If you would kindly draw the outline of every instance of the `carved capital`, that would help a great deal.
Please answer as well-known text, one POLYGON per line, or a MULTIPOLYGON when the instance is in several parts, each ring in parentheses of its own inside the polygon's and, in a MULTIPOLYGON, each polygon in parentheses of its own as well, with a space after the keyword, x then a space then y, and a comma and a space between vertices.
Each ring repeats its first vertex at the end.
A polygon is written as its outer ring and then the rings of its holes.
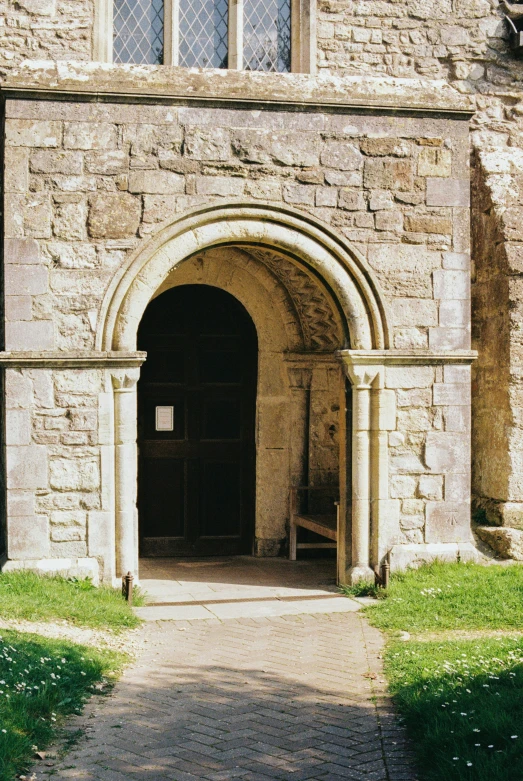
POLYGON ((383 386, 383 367, 376 365, 369 365, 354 363, 343 358, 343 365, 345 373, 353 386, 358 389, 373 388, 378 388, 383 386))
POLYGON ((313 369, 301 366, 287 366, 290 387, 293 389, 304 390, 310 389, 312 378, 312 370, 313 369))
POLYGON ((113 388, 115 392, 126 392, 133 391, 139 378, 140 372, 140 368, 127 368, 125 369, 115 370, 111 371, 111 379, 113 388))

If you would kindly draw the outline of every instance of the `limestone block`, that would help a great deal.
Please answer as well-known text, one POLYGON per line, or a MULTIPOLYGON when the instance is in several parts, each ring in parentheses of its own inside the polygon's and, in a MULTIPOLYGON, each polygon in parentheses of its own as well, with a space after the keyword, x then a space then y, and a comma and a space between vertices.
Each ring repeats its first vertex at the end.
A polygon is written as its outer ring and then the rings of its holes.
POLYGON ((95 491, 99 486, 99 470, 97 461, 67 459, 63 458, 55 458, 50 461, 50 484, 52 489, 63 491, 95 491))
POLYGON ((325 173, 325 179, 326 183, 332 186, 361 187, 362 183, 362 171, 348 171, 326 170, 325 173))
POLYGON ((31 423, 29 411, 25 410, 6 410, 5 421, 5 439, 6 445, 31 445, 31 423))
POLYGON ((185 131, 184 152, 187 157, 197 160, 208 161, 224 161, 228 160, 231 154, 230 133, 225 129, 217 127, 187 127, 185 131))
POLYGON ((16 119, 12 119, 6 122, 5 135, 6 146, 13 146, 38 147, 50 148, 57 147, 61 145, 62 131, 61 122, 55 121, 49 121, 16 119))
POLYGON ((406 453, 393 454, 390 459, 391 471, 392 474, 421 474, 426 472, 426 467, 415 453, 405 452, 406 453))
POLYGON ((471 390, 470 383, 446 383, 435 383, 433 387, 433 401, 434 405, 439 405, 470 406, 471 402, 471 390))
POLYGON ((29 445, 27 446, 11 446, 6 448, 7 482, 8 489, 36 489, 47 488, 47 448, 43 445, 29 445))
POLYGON ((471 411, 469 406, 447 406, 443 408, 443 414, 445 430, 465 433, 470 430, 470 425, 471 411))
POLYGON ((360 169, 363 163, 363 158, 357 146, 353 143, 342 141, 328 141, 323 148, 320 157, 321 164, 327 167, 343 171, 351 171, 360 169))
POLYGON ((122 173, 126 173, 129 169, 129 155, 124 150, 111 150, 98 152, 95 151, 89 152, 85 155, 85 169, 88 173, 115 176, 122 173))
POLYGON ((430 366, 387 366, 385 372, 385 383, 387 388, 409 389, 412 388, 427 388, 431 386, 434 380, 434 368, 430 366))
POLYGON ((30 296, 5 296, 5 317, 6 321, 26 321, 32 319, 32 300, 30 296))
POLYGON ((390 447, 398 447, 402 446, 405 442, 405 435, 401 432, 397 431, 393 431, 389 433, 388 441, 390 447))
POLYGON ((4 163, 4 187, 6 193, 26 193, 28 189, 28 149, 21 147, 6 147, 4 154, 5 158, 4 163))
POLYGON ((104 561, 104 567, 109 569, 110 565, 109 563, 114 555, 114 518, 112 514, 108 512, 91 511, 88 515, 88 523, 87 527, 88 535, 88 551, 90 556, 99 557, 104 561))
POLYGON ((84 557, 87 555, 87 544, 83 541, 67 541, 63 542, 50 542, 50 554, 53 558, 84 557))
POLYGON ((408 475, 395 475, 391 477, 390 494, 391 498, 404 499, 415 497, 417 485, 417 480, 415 477, 408 475))
POLYGON ((467 29, 461 26, 453 25, 454 26, 442 27, 441 30, 441 40, 444 45, 449 46, 462 46, 469 43, 469 34, 467 29))
POLYGON ((471 541, 471 531, 470 506, 468 502, 436 502, 428 501, 426 507, 426 521, 425 538, 428 543, 465 542, 471 541))
POLYGON ((439 324, 443 327, 460 328, 464 328, 470 325, 471 318, 470 305, 468 300, 448 300, 446 301, 441 301, 439 309, 439 324))
POLYGON ((422 327, 411 328, 405 327, 400 328, 396 327, 394 330, 394 347, 397 349, 428 349, 428 336, 427 329, 422 327))
POLYGON ((229 196, 234 197, 239 196, 243 193, 244 185, 244 179, 237 177, 215 176, 196 176, 196 192, 200 195, 217 195, 226 197, 229 196))
POLYGON ((375 224, 376 230, 394 232, 401 232, 403 227, 403 213, 397 209, 393 211, 380 211, 375 214, 375 224))
POLYGON ((435 350, 458 350, 462 349, 466 350, 470 348, 470 331, 463 328, 429 328, 429 348, 435 350))
POLYGON ((429 469, 433 472, 437 473, 466 472, 470 469, 470 444, 469 437, 463 434, 452 432, 428 432, 426 437, 425 454, 425 460, 429 469))
MULTIPOLYGON (((402 514, 400 517, 400 527, 403 531, 422 530, 425 525, 425 518, 424 514, 402 514)), ((411 537, 409 534, 409 538, 411 537)))
POLYGON ((373 189, 384 189, 404 191, 409 191, 413 189, 413 169, 411 160, 401 159, 366 159, 364 166, 364 186, 373 189))
POLYGON ((523 561, 523 531, 506 527, 496 527, 480 526, 475 529, 478 536, 492 548, 500 557, 519 561, 523 561))
POLYGON ((410 272, 418 276, 428 275, 441 266, 441 253, 416 246, 401 244, 389 244, 385 243, 369 247, 368 259, 371 266, 378 271, 382 271, 394 276, 406 272, 410 272))
POLYGON ((125 192, 119 193, 100 193, 90 199, 88 219, 88 231, 90 236, 94 238, 120 239, 136 235, 140 223, 142 210, 140 200, 125 192))
POLYGON ((470 266, 470 256, 468 253, 450 252, 445 252, 443 255, 443 260, 442 264, 444 269, 451 270, 456 270, 469 272, 470 266))
POLYGON ((457 384, 462 383, 470 383, 471 379, 471 366, 467 365, 456 365, 448 364, 443 367, 443 373, 444 382, 457 384))
POLYGON ((390 191, 384 190, 375 190, 371 192, 369 199, 369 207, 371 211, 384 210, 392 209, 394 205, 390 191))
POLYGON ((36 320, 32 321, 19 321, 7 322, 5 326, 5 341, 7 350, 39 350, 52 349, 55 345, 55 338, 53 321, 48 320, 36 320))
POLYGON ((449 149, 433 147, 422 147, 419 151, 417 172, 418 176, 433 177, 450 177, 452 173, 452 155, 449 149))
POLYGON ((71 200, 66 200, 56 203, 55 208, 55 212, 52 224, 53 232, 56 237, 72 241, 84 240, 86 235, 87 205, 83 199, 81 200, 75 198, 71 200))
POLYGON ((39 16, 53 16, 56 12, 56 0, 18 0, 17 5, 30 14, 33 14, 39 16))
POLYGON ((5 193, 4 198, 5 215, 4 218, 4 233, 6 238, 10 239, 24 236, 24 210, 26 203, 26 196, 18 193, 5 193))
POLYGON ((295 184, 286 184, 283 188, 283 198, 287 203, 308 205, 309 206, 313 206, 315 201, 315 188, 309 185, 295 184))
POLYGON ((427 178, 426 202, 427 206, 450 207, 470 207, 470 182, 467 180, 432 178, 427 178))
POLYGON ((378 395, 378 416, 377 425, 379 431, 393 431, 396 427, 396 394, 394 390, 381 390, 378 395))
POLYGON ((32 384, 29 378, 19 370, 11 369, 7 369, 5 375, 6 409, 30 409, 33 399, 32 384))
POLYGON ((35 509, 35 496, 33 491, 23 491, 11 490, 7 492, 7 514, 8 518, 11 518, 19 516, 30 516, 34 515, 35 509))
POLYGON ((59 241, 48 242, 45 248, 45 253, 51 258, 53 265, 65 268, 96 268, 99 264, 99 258, 96 247, 86 242, 77 242, 71 243, 59 241))
POLYGON ((80 409, 82 410, 71 410, 70 417, 71 429, 77 431, 94 431, 97 427, 97 410, 80 409))
POLYGON ((397 407, 424 407, 431 406, 432 402, 432 391, 429 387, 420 389, 416 388, 407 390, 399 389, 397 391, 397 407))
POLYGON ((69 392, 87 395, 96 395, 102 390, 102 378, 99 370, 90 371, 79 369, 77 370, 67 370, 57 371, 54 379, 57 392, 69 392))
MULTIPOLYGON (((282 183, 276 179, 262 179, 251 181, 247 181, 245 185, 245 194, 253 198, 274 201, 279 201, 281 198, 282 183)), ((315 205, 329 205, 318 203, 315 205)))
POLYGON ((460 300, 466 300, 470 299, 470 277, 469 273, 465 271, 461 271, 437 269, 433 272, 434 294, 435 299, 460 300))
MULTIPOLYGON (((185 192, 185 178, 178 174, 164 170, 143 170, 131 172, 129 176, 129 192, 137 194, 141 193, 150 194, 176 194, 185 192)), ((227 177, 215 177, 225 179, 227 177)))
POLYGON ((17 266, 13 264, 8 264, 5 270, 5 293, 12 296, 23 295, 38 295, 46 292, 48 288, 48 271, 44 266, 38 265, 25 265, 17 266))
POLYGON ((416 568, 435 561, 443 561, 456 562, 459 556, 459 561, 480 561, 480 555, 471 541, 463 543, 406 544, 394 545, 390 551, 389 557, 391 572, 402 571, 409 567, 416 568))
POLYGON ((51 533, 50 537, 52 542, 62 542, 85 541, 86 537, 86 530, 78 527, 52 526, 51 529, 51 533))
POLYGON ((360 145, 361 150, 365 155, 372 156, 382 156, 405 157, 410 156, 412 150, 411 143, 403 139, 398 139, 390 137, 382 137, 378 138, 363 138, 360 145))
POLYGON ((397 413, 397 429, 404 432, 411 431, 428 431, 432 429, 432 415, 429 408, 419 407, 407 408, 399 409, 397 413))
POLYGON ((38 242, 34 239, 9 238, 4 241, 4 259, 6 264, 37 264, 41 262, 39 246, 38 242))
POLYGON ((53 174, 54 173, 70 175, 80 175, 82 171, 83 162, 81 153, 61 150, 40 150, 33 153, 30 158, 30 168, 33 173, 53 174))
POLYGON ((39 193, 37 194, 32 194, 26 203, 24 211, 24 228, 26 236, 36 238, 51 238, 51 219, 52 213, 50 199, 48 193, 39 193))
POLYGON ((447 218, 429 215, 405 215, 404 225, 406 232, 424 233, 433 234, 448 235, 452 235, 452 224, 451 220, 447 218))
POLYGON ((87 519, 87 515, 85 511, 77 510, 73 510, 69 511, 65 510, 56 510, 50 513, 51 525, 55 526, 72 527, 79 527, 85 529, 87 519))
POLYGON ((35 559, 43 556, 47 556, 49 552, 49 535, 48 520, 47 516, 34 514, 27 516, 19 516, 8 519, 9 559, 35 559))
POLYGON ((316 190, 315 199, 315 203, 317 207, 336 207, 338 200, 338 194, 336 189, 327 187, 317 187, 316 190))
POLYGON ((341 190, 339 193, 338 202, 339 208, 346 210, 353 211, 364 210, 366 207, 363 195, 360 191, 341 190))
POLYGON ((429 326, 436 325, 438 321, 438 311, 436 301, 425 299, 407 298, 405 299, 393 299, 392 306, 393 320, 396 325, 423 326, 429 326))
POLYGON ((112 149, 116 149, 117 143, 117 130, 116 125, 105 123, 81 122, 66 122, 64 126, 64 145, 65 149, 71 149, 88 150, 97 149, 105 151, 112 149))
POLYGON ((439 475, 421 475, 419 479, 418 495, 422 498, 437 501, 441 501, 443 497, 443 476, 439 475))
MULTIPOLYGON (((143 195, 143 222, 150 223, 162 222, 176 214, 176 195, 143 195)), ((139 223, 139 214, 138 221, 139 223)))

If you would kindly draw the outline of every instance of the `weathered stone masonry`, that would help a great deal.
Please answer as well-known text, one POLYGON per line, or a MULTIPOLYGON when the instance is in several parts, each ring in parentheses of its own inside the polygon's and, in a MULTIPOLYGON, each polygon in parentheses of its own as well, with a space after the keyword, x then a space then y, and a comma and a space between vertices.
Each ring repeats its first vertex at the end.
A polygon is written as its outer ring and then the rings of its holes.
MULTIPOLYGON (((260 374, 259 404, 257 552, 274 555, 285 545, 289 486, 300 480, 302 438, 281 423, 291 409, 300 428, 306 389, 311 393, 310 479, 338 480, 336 448, 341 445, 342 500, 353 501, 341 552, 341 580, 348 580, 389 554, 395 567, 431 555, 431 545, 445 556, 466 555, 470 547, 470 301, 467 107, 422 83, 402 116, 340 105, 339 86, 326 84, 309 99, 310 108, 224 104, 219 95, 281 88, 281 78, 263 74, 229 74, 207 88, 214 103, 207 107, 160 95, 188 92, 194 75, 173 70, 156 85, 149 69, 117 69, 121 83, 109 91, 106 72, 89 69, 89 88, 109 92, 103 103, 82 99, 82 70, 67 68, 63 76, 52 70, 35 71, 20 93, 24 77, 12 77, 6 102, 5 271, 7 416, 6 421, 9 560, 14 565, 88 571, 109 580, 136 564, 135 458, 134 385, 142 358, 133 352, 141 309, 153 294, 174 284, 213 280, 242 299, 268 343, 259 357, 269 368, 260 374), (277 223, 289 225, 310 214, 311 229, 351 251, 379 297, 371 320, 346 286, 333 259, 318 278, 299 259, 307 256, 305 236, 291 250, 277 223), (353 389, 354 429, 346 433, 338 412, 341 377, 337 348, 353 389), (190 214, 198 225, 178 266, 172 226, 190 214), (157 91, 161 104, 111 100, 110 92, 137 88, 144 73, 143 89, 157 91), (225 203, 230 216, 206 246, 205 207, 217 208, 225 203), (248 226, 260 209, 270 209, 275 228, 248 226), (345 451, 352 461, 353 485, 345 485, 345 451), (49 101, 58 85, 69 99, 49 101), (237 246, 217 255, 220 242, 237 246), (131 269, 145 263, 134 283, 131 269), (118 298, 128 276, 132 286, 118 298)), ((288 96, 304 96, 305 78, 288 76, 284 85, 288 96)), ((394 85, 381 84, 375 101, 394 100, 394 85)), ((362 89, 347 81, 342 94, 362 89)))

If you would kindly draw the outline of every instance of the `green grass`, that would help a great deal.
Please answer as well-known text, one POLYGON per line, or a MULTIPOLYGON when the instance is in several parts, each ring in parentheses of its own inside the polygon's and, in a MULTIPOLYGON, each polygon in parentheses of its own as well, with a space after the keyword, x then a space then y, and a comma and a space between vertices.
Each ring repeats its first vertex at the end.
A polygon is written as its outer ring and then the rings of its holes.
MULTIPOLYGON (((24 619, 34 621, 66 620, 77 625, 94 628, 110 629, 117 632, 138 626, 140 621, 118 591, 106 586, 95 588, 89 580, 70 580, 60 577, 41 576, 28 571, 0 573, 0 617, 8 619, 24 619)), ((141 604, 141 597, 138 593, 134 604, 141 604)))
POLYGON ((487 567, 470 564, 435 564, 393 576, 389 588, 374 605, 364 608, 371 624, 389 632, 385 661, 385 669, 392 694, 403 717, 417 757, 420 780, 429 781, 523 781, 523 637, 509 635, 523 630, 523 566, 487 567), (398 629, 419 636, 405 641, 397 641, 398 629), (500 633, 497 637, 487 636, 493 632, 500 633))
POLYGON ((427 781, 519 781, 523 778, 523 639, 506 639, 451 642, 395 642, 387 649, 386 669, 392 694, 403 716, 416 752, 421 777, 427 781))
POLYGON ((49 744, 62 720, 68 714, 80 711, 84 702, 91 694, 96 692, 95 685, 104 679, 111 680, 120 668, 124 660, 123 655, 108 651, 102 651, 66 642, 46 639, 36 636, 6 631, 1 633, 0 648, 0 781, 10 781, 25 768, 37 749, 42 750, 49 744))
POLYGON ((484 566, 472 564, 435 564, 392 576, 386 598, 367 609, 367 615, 375 626, 387 630, 402 630, 412 632, 452 630, 523 630, 523 566, 484 566))

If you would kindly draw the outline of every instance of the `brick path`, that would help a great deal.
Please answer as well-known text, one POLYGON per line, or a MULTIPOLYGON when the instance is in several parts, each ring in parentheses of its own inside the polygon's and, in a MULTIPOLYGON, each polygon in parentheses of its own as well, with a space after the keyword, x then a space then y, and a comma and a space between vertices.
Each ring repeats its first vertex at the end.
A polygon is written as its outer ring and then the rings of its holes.
POLYGON ((128 669, 112 694, 103 700, 95 698, 71 727, 85 726, 86 733, 72 751, 53 767, 36 767, 37 779, 69 779, 111 781, 179 781, 244 779, 250 781, 321 779, 327 781, 346 779, 381 781, 414 781, 403 733, 385 695, 380 663, 381 637, 357 612, 262 618, 149 623, 144 626, 145 650, 138 663, 128 669))

